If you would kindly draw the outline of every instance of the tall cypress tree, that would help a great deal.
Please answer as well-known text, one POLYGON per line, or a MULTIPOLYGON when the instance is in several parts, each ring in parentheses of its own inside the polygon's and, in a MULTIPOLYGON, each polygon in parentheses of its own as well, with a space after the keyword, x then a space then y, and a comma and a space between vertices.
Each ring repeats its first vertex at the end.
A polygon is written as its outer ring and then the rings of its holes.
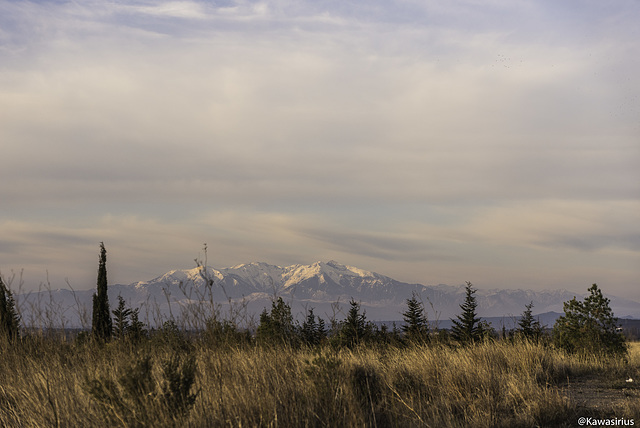
POLYGON ((93 295, 92 331, 95 338, 102 340, 110 340, 112 332, 112 321, 110 316, 109 303, 107 291, 106 251, 103 241, 101 242, 97 283, 97 294, 93 295))
POLYGON ((15 307, 15 301, 11 291, 4 283, 0 276, 0 336, 7 336, 10 340, 19 337, 19 328, 20 318, 15 307))

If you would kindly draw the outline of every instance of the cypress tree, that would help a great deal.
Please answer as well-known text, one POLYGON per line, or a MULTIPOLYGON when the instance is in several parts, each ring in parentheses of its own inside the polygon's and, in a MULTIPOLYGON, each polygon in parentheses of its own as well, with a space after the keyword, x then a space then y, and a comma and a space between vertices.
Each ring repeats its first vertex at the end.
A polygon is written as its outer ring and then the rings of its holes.
POLYGON ((20 318, 15 307, 15 302, 12 293, 4 283, 0 276, 0 336, 6 336, 11 340, 19 336, 19 328, 20 318))
POLYGON ((103 242, 101 242, 97 283, 97 293, 94 293, 93 298, 92 331, 95 338, 101 340, 110 340, 112 332, 112 321, 110 315, 107 287, 106 254, 106 250, 103 242))

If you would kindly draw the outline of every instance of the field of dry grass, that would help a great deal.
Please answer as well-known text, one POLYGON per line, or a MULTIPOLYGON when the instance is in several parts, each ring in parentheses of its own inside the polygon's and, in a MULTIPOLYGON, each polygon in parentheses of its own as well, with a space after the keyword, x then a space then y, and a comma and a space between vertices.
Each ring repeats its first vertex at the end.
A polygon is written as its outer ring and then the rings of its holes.
POLYGON ((406 347, 363 347, 354 349, 265 347, 255 345, 217 346, 195 339, 179 340, 149 340, 135 346, 119 342, 104 344, 37 337, 26 337, 16 344, 0 343, 0 425, 5 427, 176 426, 208 427, 212 426, 279 427, 316 426, 493 427, 575 426, 578 416, 614 417, 640 420, 640 402, 637 383, 640 378, 640 345, 633 344, 627 362, 595 358, 587 359, 570 356, 548 347, 530 343, 491 342, 462 348, 437 345, 406 347), (194 385, 188 382, 190 359, 193 363, 194 385))

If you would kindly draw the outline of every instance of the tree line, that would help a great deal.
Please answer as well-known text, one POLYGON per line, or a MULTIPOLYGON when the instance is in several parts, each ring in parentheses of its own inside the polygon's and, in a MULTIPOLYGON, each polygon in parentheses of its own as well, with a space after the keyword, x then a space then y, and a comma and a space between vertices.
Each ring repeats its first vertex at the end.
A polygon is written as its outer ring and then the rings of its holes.
MULTIPOLYGON (((453 319, 450 331, 430 327, 423 303, 415 293, 406 300, 406 311, 402 313, 403 321, 400 327, 379 326, 368 320, 359 302, 351 300, 346 318, 341 321, 332 320, 329 324, 314 314, 313 308, 308 309, 303 322, 295 322, 289 305, 280 297, 273 300, 270 310, 263 309, 255 332, 240 329, 231 322, 213 318, 207 321, 206 333, 215 341, 256 343, 269 346, 315 346, 326 344, 338 347, 353 347, 363 344, 383 344, 405 345, 413 343, 445 343, 463 346, 487 340, 495 340, 499 336, 490 324, 480 318, 477 312, 476 290, 471 283, 466 282, 464 302, 459 305, 461 312, 453 319)), ((597 285, 593 284, 588 290, 590 294, 581 302, 575 297, 563 305, 564 315, 560 316, 549 333, 532 314, 533 302, 525 306, 516 328, 507 335, 503 326, 502 338, 508 340, 524 339, 553 345, 570 353, 596 353, 622 356, 627 350, 624 337, 618 327, 618 321, 610 307, 609 302, 597 285)), ((107 292, 106 248, 101 241, 96 292, 93 296, 93 303, 91 336, 95 341, 126 340, 138 341, 151 335, 144 323, 139 320, 139 308, 128 308, 123 298, 118 295, 119 305, 114 311, 110 310, 107 292)), ((0 277, 0 336, 14 341, 20 334, 20 320, 12 293, 0 277)), ((168 320, 159 332, 168 337, 178 337, 182 334, 173 321, 168 320)))

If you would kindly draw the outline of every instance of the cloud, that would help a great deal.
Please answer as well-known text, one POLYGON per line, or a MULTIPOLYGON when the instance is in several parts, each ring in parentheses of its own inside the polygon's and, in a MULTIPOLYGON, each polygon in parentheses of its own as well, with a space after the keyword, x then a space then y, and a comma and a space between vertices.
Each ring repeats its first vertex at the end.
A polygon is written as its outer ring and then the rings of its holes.
POLYGON ((481 286, 583 288, 584 283, 606 281, 609 287, 624 291, 637 272, 637 231, 624 238, 625 226, 637 207, 623 203, 593 212, 587 204, 550 201, 543 206, 517 205, 480 209, 474 208, 462 214, 458 213, 448 226, 443 226, 435 215, 433 222, 410 216, 332 213, 296 213, 237 210, 197 212, 190 216, 178 215, 174 220, 130 215, 81 216, 73 221, 46 224, 32 221, 14 222, 0 225, 3 241, 0 247, 11 251, 3 255, 2 274, 23 269, 29 286, 46 281, 45 272, 54 288, 65 285, 64 278, 70 278, 73 286, 78 289, 94 287, 98 241, 104 241, 109 252, 109 277, 111 283, 125 283, 152 278, 171 269, 193 267, 193 258, 203 258, 202 245, 208 243, 208 260, 212 266, 223 267, 256 260, 282 265, 333 259, 409 282, 457 284, 468 278, 481 286))
MULTIPOLYGON (((377 265, 392 272, 430 272, 451 279, 453 270, 510 270, 503 258, 521 267, 533 256, 541 267, 566 253, 575 267, 604 254, 602 270, 608 272, 616 253, 629 262, 637 252, 637 200, 640 193, 637 107, 640 47, 635 36, 638 5, 628 1, 604 8, 593 1, 577 12, 551 2, 369 2, 365 5, 348 2, 229 1, 220 3, 188 2, 0 3, 0 135, 5 163, 0 171, 0 200, 9 202, 0 214, 5 234, 0 247, 12 267, 34 254, 34 268, 43 269, 57 244, 91 254, 81 265, 92 266, 96 241, 115 239, 115 251, 137 262, 119 261, 123 278, 163 269, 188 252, 187 263, 205 240, 225 247, 223 261, 229 264, 270 258, 276 263, 305 262, 325 257, 375 270, 377 265), (141 255, 170 247, 162 256, 141 255)), ((73 267, 73 257, 54 258, 57 264, 73 267)))
POLYGON ((122 6, 122 11, 129 11, 161 17, 181 18, 196 19, 203 19, 207 17, 207 15, 203 9, 202 5, 195 2, 183 1, 177 1, 173 2, 167 2, 145 6, 122 6))
POLYGON ((640 249, 637 244, 637 239, 640 229, 634 223, 640 208, 638 201, 626 200, 608 200, 598 204, 591 201, 562 199, 540 200, 531 201, 512 201, 479 209, 467 218, 449 228, 436 228, 431 233, 463 241, 487 243, 493 245, 519 246, 550 250, 559 249, 597 253, 603 251, 633 257, 640 249))
POLYGON ((425 240, 421 237, 409 233, 403 234, 396 230, 391 229, 392 225, 385 225, 390 228, 384 231, 366 230, 358 230, 354 227, 332 226, 326 225, 305 227, 297 232, 304 236, 320 243, 313 247, 322 247, 345 254, 357 254, 362 257, 367 257, 372 259, 388 261, 423 261, 427 259, 432 261, 437 260, 451 260, 457 257, 443 253, 443 249, 425 240))

